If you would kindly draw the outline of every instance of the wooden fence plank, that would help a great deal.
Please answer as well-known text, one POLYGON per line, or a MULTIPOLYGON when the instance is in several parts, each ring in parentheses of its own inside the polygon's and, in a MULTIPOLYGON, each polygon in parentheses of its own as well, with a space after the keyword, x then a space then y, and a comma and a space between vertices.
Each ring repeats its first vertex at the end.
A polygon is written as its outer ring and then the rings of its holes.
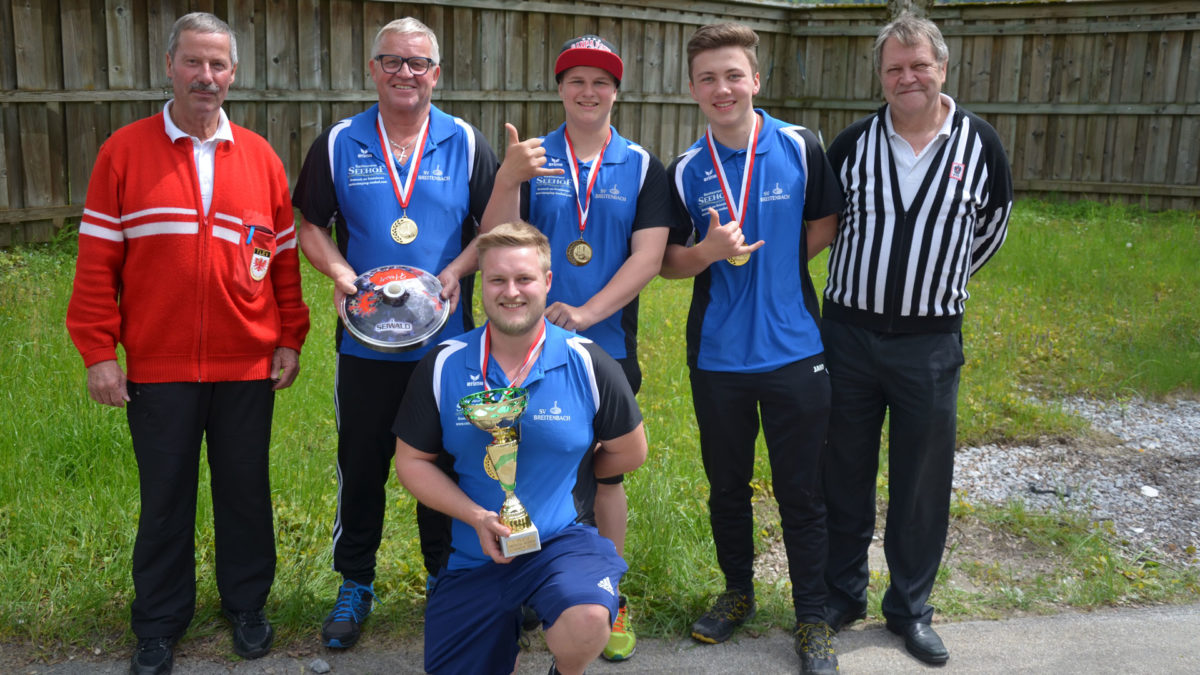
POLYGON ((127 0, 107 0, 106 5, 107 32, 108 78, 109 89, 133 89, 136 85, 135 47, 140 42, 136 37, 132 7, 132 3, 127 0))

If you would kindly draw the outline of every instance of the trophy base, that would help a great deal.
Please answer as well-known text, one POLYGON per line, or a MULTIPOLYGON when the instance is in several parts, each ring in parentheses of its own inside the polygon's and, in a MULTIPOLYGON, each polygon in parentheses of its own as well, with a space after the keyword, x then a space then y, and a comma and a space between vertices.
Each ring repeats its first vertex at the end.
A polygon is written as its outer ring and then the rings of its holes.
POLYGON ((505 557, 512 557, 523 554, 539 551, 541 548, 540 537, 536 526, 531 525, 529 529, 500 538, 501 551, 505 557))

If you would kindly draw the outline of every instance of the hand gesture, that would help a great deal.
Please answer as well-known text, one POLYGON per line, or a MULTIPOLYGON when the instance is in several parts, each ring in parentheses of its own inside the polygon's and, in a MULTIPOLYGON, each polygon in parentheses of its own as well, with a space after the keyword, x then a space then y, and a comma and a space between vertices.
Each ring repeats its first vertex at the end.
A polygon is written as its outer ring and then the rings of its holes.
POLYGON ((764 245, 766 241, 760 240, 752 244, 746 244, 745 236, 738 221, 730 221, 724 225, 720 224, 718 213, 715 209, 709 208, 708 212, 710 216, 710 222, 708 231, 702 243, 708 248, 708 255, 714 262, 740 255, 753 253, 764 245))
POLYGON ((550 176, 563 175, 564 169, 546 169, 546 152, 542 145, 543 141, 539 138, 531 138, 521 141, 516 127, 510 123, 505 123, 506 132, 508 143, 505 156, 497 177, 514 184, 518 184, 538 176, 550 176))

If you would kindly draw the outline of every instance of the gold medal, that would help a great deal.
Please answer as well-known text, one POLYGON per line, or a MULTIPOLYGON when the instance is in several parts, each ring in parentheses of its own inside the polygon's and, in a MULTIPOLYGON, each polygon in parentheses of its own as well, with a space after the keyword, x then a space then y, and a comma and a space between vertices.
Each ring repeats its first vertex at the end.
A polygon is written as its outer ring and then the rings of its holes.
POLYGON ((726 259, 728 263, 734 266, 740 266, 744 265, 749 261, 750 257, 750 253, 742 254, 730 257, 726 259))
POLYGON ((411 243, 417 238, 418 232, 417 224, 411 219, 406 216, 404 216, 394 222, 391 226, 391 236, 397 243, 405 245, 411 243))
POLYGON ((582 266, 587 264, 593 258, 593 249, 586 241, 580 239, 569 244, 566 250, 566 256, 569 262, 576 266, 582 266))

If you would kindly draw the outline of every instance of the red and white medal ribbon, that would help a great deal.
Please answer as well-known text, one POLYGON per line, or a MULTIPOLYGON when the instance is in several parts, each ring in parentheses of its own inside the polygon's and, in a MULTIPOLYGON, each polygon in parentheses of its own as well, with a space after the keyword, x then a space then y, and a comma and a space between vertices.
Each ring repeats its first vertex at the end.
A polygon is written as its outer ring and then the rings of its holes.
POLYGON ((755 123, 751 130, 747 143, 747 157, 742 179, 739 202, 735 204, 729 191, 729 182, 717 152, 710 124, 706 130, 706 142, 712 163, 715 167, 726 205, 732 220, 738 221, 740 227, 744 227, 743 215, 748 201, 755 158, 760 119, 755 112, 755 123))
MULTIPOLYGON (((531 345, 521 367, 517 372, 512 382, 520 381, 536 359, 538 353, 545 340, 545 318, 540 323, 538 336, 531 345)), ((487 379, 487 373, 490 355, 491 333, 490 321, 486 324, 481 353, 481 377, 485 390, 490 390, 487 379)), ((510 382, 510 386, 515 386, 510 382)))
POLYGON ((388 137, 381 114, 377 114, 377 125, 383 156, 391 160, 386 163, 389 169, 389 174, 396 197, 405 215, 415 186, 415 178, 418 173, 428 132, 429 122, 429 116, 426 117, 419 131, 414 149, 409 174, 401 186, 398 168, 390 150, 388 137))
POLYGON ((590 200, 592 191, 597 179, 605 152, 612 138, 611 126, 607 137, 593 165, 582 201, 580 201, 579 188, 580 183, 578 164, 569 135, 564 128, 564 134, 567 150, 572 184, 576 195, 577 211, 579 222, 580 239, 582 240, 590 207, 590 200))

